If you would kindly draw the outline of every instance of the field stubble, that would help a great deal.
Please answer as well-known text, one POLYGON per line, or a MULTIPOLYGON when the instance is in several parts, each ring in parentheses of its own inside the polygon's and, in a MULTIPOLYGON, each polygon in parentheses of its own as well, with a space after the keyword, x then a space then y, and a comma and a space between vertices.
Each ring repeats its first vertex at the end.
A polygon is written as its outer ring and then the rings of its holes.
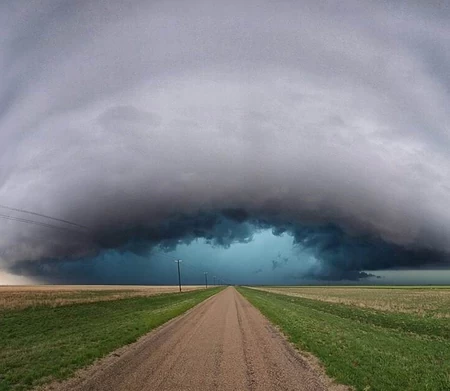
MULTIPOLYGON (((0 286, 0 310, 22 309, 31 307, 44 306, 55 307, 78 303, 92 303, 102 301, 109 301, 127 298, 152 296, 161 294, 178 292, 178 286, 126 286, 104 285, 37 285, 33 286, 0 286)), ((183 286, 183 291, 186 292, 205 288, 202 286, 183 286)))
POLYGON ((259 287, 256 289, 298 297, 332 303, 349 305, 365 309, 371 309, 389 312, 414 314, 421 317, 450 318, 450 287, 259 287))

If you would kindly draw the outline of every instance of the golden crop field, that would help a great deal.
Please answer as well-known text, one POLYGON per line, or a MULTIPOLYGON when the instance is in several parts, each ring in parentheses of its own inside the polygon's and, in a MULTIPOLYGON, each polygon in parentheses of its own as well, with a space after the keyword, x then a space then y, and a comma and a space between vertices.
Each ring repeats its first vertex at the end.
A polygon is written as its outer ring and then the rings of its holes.
MULTIPOLYGON (((103 285, 37 285, 33 286, 0 286, 0 310, 5 309, 19 309, 43 305, 55 307, 75 303, 84 303, 115 300, 125 298, 156 295, 164 293, 173 293, 178 291, 178 286, 125 286, 103 285)), ((184 292, 205 288, 202 286, 182 286, 184 292)))
POLYGON ((356 286, 348 287, 319 287, 256 287, 259 289, 271 292, 327 302, 350 305, 362 308, 369 308, 383 311, 392 312, 410 313, 420 316, 429 316, 439 318, 450 318, 450 287, 360 287, 356 286))

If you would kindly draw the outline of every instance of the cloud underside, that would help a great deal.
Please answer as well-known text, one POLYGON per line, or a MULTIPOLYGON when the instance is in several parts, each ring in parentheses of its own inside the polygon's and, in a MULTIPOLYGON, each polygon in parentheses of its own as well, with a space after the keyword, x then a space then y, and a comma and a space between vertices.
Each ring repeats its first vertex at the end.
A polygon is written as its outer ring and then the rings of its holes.
MULTIPOLYGON (((129 254, 151 258, 154 253, 175 251, 179 245, 188 245, 198 239, 202 239, 205 243, 217 248, 227 248, 238 243, 251 243, 255 235, 262 231, 270 230, 274 236, 287 235, 292 236, 292 244, 299 256, 292 260, 280 255, 271 261, 271 271, 279 270, 289 263, 297 266, 299 271, 294 277, 298 279, 331 281, 364 279, 377 276, 366 272, 394 268, 414 268, 426 266, 449 266, 447 253, 422 247, 397 245, 361 232, 346 232, 337 225, 314 222, 304 223, 284 220, 277 216, 259 218, 242 209, 227 209, 216 212, 204 212, 193 215, 180 215, 163 220, 160 224, 154 225, 147 223, 131 224, 126 229, 121 224, 114 226, 107 224, 95 232, 66 230, 53 232, 54 243, 61 247, 52 246, 53 254, 59 253, 58 257, 44 257, 33 260, 28 259, 12 262, 10 270, 16 274, 42 276, 48 279, 58 279, 60 271, 54 264, 79 261, 96 262, 104 254, 114 250, 125 257, 129 254), (314 264, 302 264, 305 258, 314 259, 314 264)), ((258 269, 255 273, 260 273, 263 269, 258 269)))
MULTIPOLYGON (((109 250, 146 254, 157 248, 171 249, 199 238, 219 247, 251 241, 257 231, 269 229, 276 235, 292 234, 293 245, 319 262, 298 278, 333 279, 357 279, 370 277, 370 271, 395 267, 448 266, 450 227, 450 113, 448 109, 450 90, 450 20, 448 9, 439 2, 388 3, 365 1, 348 2, 338 7, 322 1, 284 2, 148 2, 96 1, 94 5, 41 0, 21 7, 19 2, 0 5, 0 204, 30 210, 79 224, 83 227, 12 211, 0 211, 0 269, 22 274, 39 274, 42 265, 96 257, 109 250), (20 222, 25 217, 60 228, 20 222)), ((268 268, 276 271, 285 261, 277 259, 268 268)))

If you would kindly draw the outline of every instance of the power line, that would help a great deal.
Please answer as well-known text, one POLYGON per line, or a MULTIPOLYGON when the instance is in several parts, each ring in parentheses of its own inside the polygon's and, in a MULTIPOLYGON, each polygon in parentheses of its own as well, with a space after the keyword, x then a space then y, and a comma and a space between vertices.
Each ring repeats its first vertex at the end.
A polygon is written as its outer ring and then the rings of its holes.
MULTIPOLYGON (((204 269, 197 266, 192 265, 192 260, 187 260, 187 259, 183 257, 183 268, 186 268, 200 275, 205 273, 204 269)), ((176 257, 165 254, 161 252, 152 255, 155 257, 160 257, 165 258, 170 261, 174 261, 176 257)), ((216 274, 216 278, 219 283, 219 280, 222 284, 227 285, 231 285, 231 283, 226 279, 222 278, 216 274)))
POLYGON ((85 232, 73 229, 66 227, 58 226, 51 224, 43 222, 27 219, 22 218, 8 215, 0 214, 0 219, 8 220, 23 223, 40 226, 59 230, 74 232, 81 234, 85 234, 85 232))
POLYGON ((88 229, 88 227, 83 225, 66 220, 35 212, 23 209, 10 207, 5 205, 0 204, 0 208, 6 209, 12 211, 28 214, 41 217, 52 220, 60 222, 80 228, 87 229, 88 229))

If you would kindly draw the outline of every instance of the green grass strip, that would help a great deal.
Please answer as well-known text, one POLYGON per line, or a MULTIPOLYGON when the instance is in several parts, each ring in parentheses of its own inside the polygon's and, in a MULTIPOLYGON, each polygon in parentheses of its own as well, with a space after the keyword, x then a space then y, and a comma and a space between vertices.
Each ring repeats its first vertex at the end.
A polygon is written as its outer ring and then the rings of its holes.
MULTIPOLYGON (((298 298, 290 295, 289 300, 300 302, 305 306, 320 311, 361 322, 376 325, 385 328, 390 328, 402 331, 429 336, 431 338, 441 338, 450 339, 450 320, 447 318, 438 318, 430 316, 418 316, 413 314, 383 311, 369 308, 362 308, 344 304, 339 304, 306 298, 298 298)), ((278 293, 272 293, 285 300, 286 295, 278 293)))
POLYGON ((122 346, 133 342, 146 333, 193 307, 207 298, 217 293, 221 287, 184 293, 175 293, 146 297, 138 297, 108 301, 67 305, 53 308, 46 306, 16 310, 5 311, 0 314, 0 391, 22 391, 56 379, 64 379, 74 374, 77 369, 91 364, 94 360, 103 356, 122 346))
POLYGON ((346 305, 330 303, 255 290, 246 288, 239 288, 240 292, 268 318, 281 329, 298 348, 310 352, 320 359, 329 375, 341 383, 350 385, 361 391, 407 391, 450 391, 450 341, 447 333, 448 319, 420 318, 413 315, 372 311, 346 305))

